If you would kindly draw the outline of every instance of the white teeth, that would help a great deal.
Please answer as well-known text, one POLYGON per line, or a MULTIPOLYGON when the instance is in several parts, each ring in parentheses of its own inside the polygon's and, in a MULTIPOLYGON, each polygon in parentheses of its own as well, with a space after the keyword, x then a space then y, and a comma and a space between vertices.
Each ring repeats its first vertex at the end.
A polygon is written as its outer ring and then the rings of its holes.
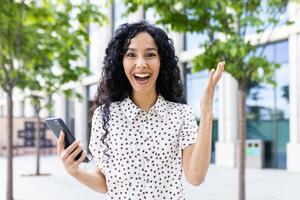
POLYGON ((143 78, 149 76, 151 74, 133 74, 136 76, 140 78, 143 78))

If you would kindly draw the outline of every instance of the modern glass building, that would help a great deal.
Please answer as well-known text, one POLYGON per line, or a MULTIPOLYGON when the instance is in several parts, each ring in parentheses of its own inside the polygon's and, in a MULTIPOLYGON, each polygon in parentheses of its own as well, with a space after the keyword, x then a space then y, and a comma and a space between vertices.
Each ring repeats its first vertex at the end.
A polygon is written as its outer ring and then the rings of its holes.
MULTIPOLYGON (((267 145, 268 155, 265 159, 267 167, 278 168, 285 168, 292 171, 300 171, 300 55, 300 4, 293 3, 288 6, 288 12, 284 14, 296 22, 292 27, 281 25, 267 40, 264 34, 260 36, 262 40, 258 43, 256 34, 251 31, 247 39, 257 46, 258 50, 263 45, 267 45, 263 54, 270 60, 277 62, 281 66, 274 75, 277 85, 273 86, 265 84, 258 85, 250 90, 247 96, 247 139, 258 139, 264 141, 267 145)), ((88 54, 86 63, 93 75, 86 78, 73 88, 84 97, 82 102, 76 99, 67 100, 62 94, 55 95, 52 99, 56 105, 52 115, 63 118, 75 133, 78 138, 87 146, 89 141, 88 118, 88 111, 95 94, 100 76, 105 49, 115 29, 122 23, 138 21, 144 19, 154 23, 155 19, 155 12, 151 9, 146 12, 141 8, 135 13, 126 17, 122 16, 126 8, 121 0, 114 0, 114 4, 104 9, 99 0, 94 2, 102 7, 102 12, 108 16, 110 23, 102 27, 92 24, 88 27, 91 43, 88 47, 88 54)), ((230 75, 225 73, 216 90, 214 102, 213 154, 212 162, 219 166, 235 167, 237 155, 237 83, 230 75)), ((179 33, 169 32, 169 36, 173 39, 180 64, 187 102, 194 110, 196 117, 199 118, 200 108, 200 101, 208 75, 208 71, 202 71, 191 74, 192 60, 196 55, 204 53, 202 47, 205 34, 179 33)), ((32 117, 34 113, 30 103, 21 98, 22 91, 15 91, 15 117, 32 117)), ((6 105, 4 92, 0 92, 0 117, 6 117, 6 105)), ((50 116, 47 112, 43 110, 43 117, 50 116)))

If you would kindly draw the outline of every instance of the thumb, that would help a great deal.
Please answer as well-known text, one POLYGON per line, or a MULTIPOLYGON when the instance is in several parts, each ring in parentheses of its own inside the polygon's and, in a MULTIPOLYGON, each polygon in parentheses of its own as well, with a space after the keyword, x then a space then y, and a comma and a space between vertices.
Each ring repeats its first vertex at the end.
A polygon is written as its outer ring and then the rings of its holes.
POLYGON ((65 134, 62 130, 60 133, 60 135, 58 141, 58 145, 57 148, 59 154, 61 152, 64 151, 64 144, 65 134))
POLYGON ((211 69, 209 77, 209 80, 212 81, 215 73, 215 69, 213 69, 215 68, 211 69))

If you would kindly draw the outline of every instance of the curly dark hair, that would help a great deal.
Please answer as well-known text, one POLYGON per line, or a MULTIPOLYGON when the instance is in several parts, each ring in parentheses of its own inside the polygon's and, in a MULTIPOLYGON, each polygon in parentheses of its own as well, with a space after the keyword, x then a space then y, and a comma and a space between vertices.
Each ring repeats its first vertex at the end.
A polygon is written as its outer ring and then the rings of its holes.
POLYGON ((114 34, 105 51, 104 65, 102 71, 102 76, 98 85, 97 92, 90 113, 90 119, 95 110, 100 106, 102 113, 102 127, 105 132, 101 138, 101 142, 106 145, 107 148, 103 154, 109 157, 106 153, 109 147, 105 140, 108 134, 110 115, 109 107, 112 102, 121 101, 130 96, 132 89, 129 81, 126 76, 123 66, 123 56, 127 51, 131 39, 135 37, 138 33, 145 32, 149 33, 153 38, 158 48, 158 53, 160 57, 160 69, 156 84, 156 89, 157 93, 163 96, 168 101, 179 103, 186 103, 183 93, 183 86, 180 77, 180 71, 178 65, 178 58, 175 54, 175 50, 173 44, 173 42, 162 29, 150 24, 145 21, 134 23, 127 23, 120 25, 114 34))

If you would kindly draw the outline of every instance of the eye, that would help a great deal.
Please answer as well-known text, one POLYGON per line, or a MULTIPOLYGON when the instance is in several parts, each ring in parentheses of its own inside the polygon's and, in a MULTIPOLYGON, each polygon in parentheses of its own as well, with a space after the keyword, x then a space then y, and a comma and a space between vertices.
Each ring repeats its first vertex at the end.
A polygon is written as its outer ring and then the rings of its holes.
POLYGON ((126 53, 126 57, 135 57, 135 54, 131 52, 127 52, 129 53, 126 53))
POLYGON ((155 57, 157 55, 154 53, 148 53, 147 52, 146 57, 155 57))

